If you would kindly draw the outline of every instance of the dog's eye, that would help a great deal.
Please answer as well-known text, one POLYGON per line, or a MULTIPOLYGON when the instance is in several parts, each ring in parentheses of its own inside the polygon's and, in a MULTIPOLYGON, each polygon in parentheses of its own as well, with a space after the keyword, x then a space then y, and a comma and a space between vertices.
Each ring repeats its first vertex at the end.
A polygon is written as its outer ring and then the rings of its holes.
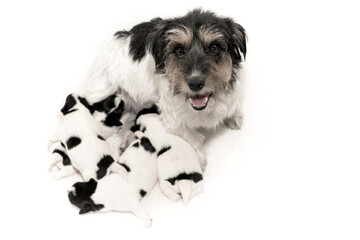
POLYGON ((175 54, 179 56, 185 54, 185 51, 183 47, 181 46, 179 46, 175 48, 175 54))
POLYGON ((208 50, 209 53, 215 54, 219 52, 220 51, 220 47, 216 44, 212 44, 212 46, 211 44, 208 50))

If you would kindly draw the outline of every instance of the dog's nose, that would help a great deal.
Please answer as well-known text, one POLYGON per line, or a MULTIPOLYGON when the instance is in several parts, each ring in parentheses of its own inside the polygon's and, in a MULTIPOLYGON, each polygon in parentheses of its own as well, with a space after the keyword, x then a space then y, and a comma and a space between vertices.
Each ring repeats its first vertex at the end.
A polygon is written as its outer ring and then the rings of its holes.
POLYGON ((188 85, 190 89, 194 91, 198 91, 202 89, 203 88, 205 84, 205 80, 204 79, 199 77, 194 77, 196 78, 192 78, 188 81, 188 85))

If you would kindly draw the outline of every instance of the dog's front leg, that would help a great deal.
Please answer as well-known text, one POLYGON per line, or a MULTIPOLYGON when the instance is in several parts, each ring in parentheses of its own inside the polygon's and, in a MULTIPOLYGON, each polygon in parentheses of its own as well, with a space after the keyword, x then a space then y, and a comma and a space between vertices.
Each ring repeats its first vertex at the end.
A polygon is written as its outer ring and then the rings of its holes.
POLYGON ((240 129, 242 126, 243 120, 243 116, 241 112, 242 111, 236 111, 231 117, 224 119, 224 121, 223 122, 225 126, 231 129, 236 130, 240 129))

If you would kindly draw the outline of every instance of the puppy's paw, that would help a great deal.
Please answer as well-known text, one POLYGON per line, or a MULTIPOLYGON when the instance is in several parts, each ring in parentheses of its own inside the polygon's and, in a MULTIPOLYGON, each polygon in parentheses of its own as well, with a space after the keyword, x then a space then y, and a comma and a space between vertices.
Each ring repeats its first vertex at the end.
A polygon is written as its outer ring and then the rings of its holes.
POLYGON ((144 227, 147 227, 148 228, 152 226, 153 221, 150 217, 149 219, 143 220, 144 227))
POLYGON ((237 114, 229 118, 226 118, 224 121, 224 125, 229 128, 235 130, 239 130, 242 126, 243 120, 243 116, 241 114, 237 114))
POLYGON ((167 181, 164 181, 160 182, 160 188, 164 195, 172 201, 174 202, 178 201, 181 197, 173 188, 167 181))

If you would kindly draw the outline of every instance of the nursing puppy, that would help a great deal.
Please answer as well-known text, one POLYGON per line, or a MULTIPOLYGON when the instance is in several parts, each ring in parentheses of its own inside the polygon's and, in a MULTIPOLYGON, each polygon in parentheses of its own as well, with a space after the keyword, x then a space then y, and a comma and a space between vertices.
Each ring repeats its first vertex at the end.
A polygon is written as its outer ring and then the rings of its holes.
POLYGON ((185 205, 189 202, 190 198, 201 192, 203 189, 203 177, 198 155, 192 146, 185 140, 175 135, 167 133, 157 112, 156 105, 149 109, 145 109, 138 114, 135 127, 144 133, 151 141, 157 150, 158 166, 158 178, 162 192, 172 201, 176 201, 182 197, 185 205))
POLYGON ((124 180, 118 173, 111 173, 97 182, 93 179, 91 179, 87 182, 79 182, 75 183, 69 192, 68 197, 71 203, 80 209, 79 214, 84 214, 93 211, 107 212, 110 211, 131 212, 139 218, 143 222, 145 226, 150 227, 152 223, 152 220, 143 208, 140 202, 141 197, 137 187, 124 180))
POLYGON ((118 163, 124 167, 128 172, 128 181, 139 189, 139 194, 143 197, 151 191, 155 185, 157 181, 157 149, 155 149, 151 141, 140 131, 136 131, 135 134, 137 140, 133 141, 130 145, 119 158, 118 163))
POLYGON ((233 129, 240 129, 242 122, 241 105, 242 85, 240 74, 241 63, 245 58, 247 50, 246 45, 246 36, 244 28, 228 17, 220 17, 209 11, 196 9, 181 17, 166 19, 156 18, 148 22, 144 22, 135 26, 129 31, 119 31, 109 40, 95 63, 89 76, 85 88, 85 93, 92 103, 119 89, 129 95, 141 108, 155 102, 159 104, 164 124, 168 131, 184 138, 196 149, 201 159, 201 164, 204 170, 206 163, 205 153, 202 147, 205 137, 199 130, 215 128, 221 124, 233 129))
MULTIPOLYGON (((85 99, 74 94, 70 94, 66 99, 65 105, 62 109, 59 123, 55 133, 50 141, 50 145, 57 142, 65 143, 66 152, 73 168, 77 170, 82 176, 85 181, 89 181, 91 178, 100 179, 112 171, 118 172, 122 177, 126 178, 127 173, 125 168, 115 163, 108 145, 105 139, 101 134, 101 130, 102 128, 92 115, 88 103, 85 99)), ((63 169, 58 175, 63 176, 67 176, 75 173, 75 170, 71 171, 69 167, 63 169)), ((121 125, 120 119, 121 115, 120 110, 116 114, 116 119, 114 118, 111 122, 120 122, 116 125, 121 125)))

